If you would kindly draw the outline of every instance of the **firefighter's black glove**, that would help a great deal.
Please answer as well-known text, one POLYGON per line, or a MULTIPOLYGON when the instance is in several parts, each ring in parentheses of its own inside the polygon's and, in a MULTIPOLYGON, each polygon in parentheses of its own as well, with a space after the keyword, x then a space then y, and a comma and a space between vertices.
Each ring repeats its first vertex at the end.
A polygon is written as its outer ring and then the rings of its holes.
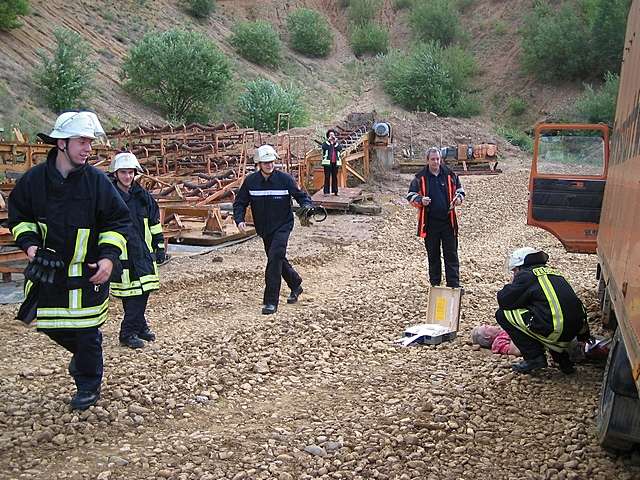
POLYGON ((296 215, 298 216, 301 226, 307 227, 311 225, 311 217, 313 213, 313 207, 306 206, 302 206, 297 210, 296 215))
POLYGON ((588 343, 591 344, 595 343, 595 339, 590 333, 589 326, 587 322, 585 321, 582 328, 578 334, 577 333, 576 339, 580 342, 588 343))
POLYGON ((167 258, 166 254, 164 249, 158 249, 156 252, 156 262, 159 266, 160 265, 166 262, 167 258))
POLYGON ((36 255, 32 261, 27 266, 24 272, 25 278, 35 283, 41 282, 51 284, 54 282, 56 271, 64 267, 64 263, 59 256, 54 250, 43 248, 38 248, 36 255))

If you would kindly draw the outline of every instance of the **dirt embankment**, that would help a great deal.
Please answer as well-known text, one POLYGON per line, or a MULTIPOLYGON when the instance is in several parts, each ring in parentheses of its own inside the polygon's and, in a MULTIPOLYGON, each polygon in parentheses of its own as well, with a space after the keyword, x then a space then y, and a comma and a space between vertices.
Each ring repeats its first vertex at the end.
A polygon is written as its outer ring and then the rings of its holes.
POLYGON ((634 479, 640 475, 640 455, 612 458, 597 446, 593 429, 603 365, 580 365, 574 377, 549 368, 534 376, 515 376, 510 369, 512 359, 474 348, 468 334, 473 325, 493 322, 496 291, 506 282, 502 264, 508 250, 527 244, 541 247, 550 254, 552 264, 564 273, 587 304, 592 324, 597 328, 594 257, 566 254, 557 240, 542 231, 525 226, 527 172, 516 163, 499 176, 462 178, 468 195, 460 212, 461 279, 465 289, 459 338, 437 347, 397 348, 392 343, 407 326, 421 322, 426 314, 427 282, 424 245, 415 237, 415 213, 403 198, 411 176, 389 173, 369 188, 384 206, 380 217, 333 215, 324 223, 306 229, 296 226, 290 242, 289 259, 303 276, 305 292, 296 306, 282 302, 276 316, 260 316, 264 255, 259 239, 203 256, 173 261, 161 269, 162 289, 152 296, 147 315, 159 339, 138 352, 118 346, 117 336, 121 307, 114 300, 109 323, 105 327, 105 380, 100 404, 84 413, 70 413, 67 402, 74 389, 66 372, 69 355, 43 336, 12 321, 16 306, 0 308, 0 478, 51 479, 133 479, 164 478, 178 480, 244 479, 512 479, 634 479))

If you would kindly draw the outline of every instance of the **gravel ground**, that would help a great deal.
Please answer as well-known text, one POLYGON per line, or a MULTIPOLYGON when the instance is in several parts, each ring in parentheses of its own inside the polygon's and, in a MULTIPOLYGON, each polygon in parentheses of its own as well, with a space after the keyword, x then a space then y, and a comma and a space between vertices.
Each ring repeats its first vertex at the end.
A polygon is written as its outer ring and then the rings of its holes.
POLYGON ((282 303, 276 316, 260 316, 265 258, 258 239, 202 256, 174 260, 162 268, 163 289, 151 298, 147 314, 159 340, 136 352, 118 346, 117 331, 122 306, 112 301, 111 320, 104 328, 106 373, 100 404, 82 413, 71 412, 67 403, 74 387, 65 370, 70 356, 42 335, 12 320, 16 307, 1 307, 0 416, 0 478, 83 479, 333 479, 640 479, 640 454, 612 457, 596 445, 595 418, 603 365, 580 365, 575 376, 565 376, 551 367, 534 376, 515 376, 510 369, 511 359, 472 347, 468 333, 475 324, 493 322, 496 292, 507 279, 503 266, 506 252, 523 245, 539 245, 551 255, 550 263, 564 272, 588 306, 596 329, 595 257, 567 254, 551 235, 525 225, 527 172, 516 165, 500 176, 463 178, 468 197, 460 212, 461 279, 465 288, 460 333, 452 343, 401 349, 392 345, 406 327, 422 321, 426 314, 427 281, 425 248, 415 236, 415 211, 402 199, 411 176, 393 174, 371 187, 384 208, 381 217, 331 215, 325 223, 304 229, 297 226, 290 241, 289 258, 304 278, 305 291, 297 305, 282 303))

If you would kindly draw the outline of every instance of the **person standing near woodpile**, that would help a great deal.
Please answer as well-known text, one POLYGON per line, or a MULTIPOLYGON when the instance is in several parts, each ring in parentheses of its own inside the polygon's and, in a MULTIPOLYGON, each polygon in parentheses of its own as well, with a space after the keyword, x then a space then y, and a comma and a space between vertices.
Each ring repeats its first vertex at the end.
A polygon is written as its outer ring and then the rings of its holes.
POLYGON ((337 141, 337 132, 333 129, 329 129, 326 134, 326 139, 322 144, 322 159, 321 164, 324 170, 324 179, 323 194, 328 195, 332 193, 337 196, 338 194, 338 170, 342 164, 341 153, 345 147, 337 141))
POLYGON ((294 225, 294 220, 291 204, 292 197, 297 201, 301 208, 310 209, 313 205, 311 198, 299 188, 291 175, 276 169, 274 162, 279 158, 274 148, 269 145, 262 145, 256 151, 254 158, 258 170, 245 178, 233 204, 234 219, 240 231, 246 231, 245 215, 247 208, 250 204, 257 235, 262 238, 267 258, 262 314, 273 314, 277 311, 282 278, 291 290, 286 302, 292 304, 297 302, 299 295, 303 292, 302 279, 286 258, 288 240, 294 225))
POLYGON ((124 315, 119 336, 120 344, 134 349, 144 347, 144 341, 154 341, 156 337, 150 328, 145 317, 146 308, 150 292, 159 289, 158 264, 162 264, 166 259, 164 240, 158 205, 151 195, 135 181, 135 174, 143 171, 134 153, 125 152, 115 155, 110 167, 113 177, 113 184, 129 209, 130 225, 127 237, 126 251, 121 255, 122 271, 120 278, 111 283, 112 294, 122 300, 124 315))
POLYGON ((444 258, 446 285, 455 288, 459 288, 458 229, 457 215, 455 208, 461 204, 466 194, 457 175, 442 163, 440 149, 436 147, 430 147, 426 153, 427 165, 417 173, 411 183, 406 197, 410 204, 418 209, 418 228, 417 235, 424 239, 428 260, 429 281, 432 286, 439 286, 441 282, 442 271, 441 260, 441 251, 444 258))
POLYGON ((94 139, 105 134, 96 115, 91 112, 65 112, 58 117, 51 133, 37 135, 46 143, 53 145, 44 162, 33 167, 19 179, 9 198, 9 226, 17 244, 27 255, 29 263, 25 271, 25 300, 16 317, 28 324, 36 318, 37 329, 73 354, 67 370, 74 379, 78 391, 70 401, 72 409, 85 410, 99 400, 103 373, 102 334, 98 328, 108 319, 109 282, 114 266, 125 249, 129 218, 127 207, 105 174, 87 163, 94 139))

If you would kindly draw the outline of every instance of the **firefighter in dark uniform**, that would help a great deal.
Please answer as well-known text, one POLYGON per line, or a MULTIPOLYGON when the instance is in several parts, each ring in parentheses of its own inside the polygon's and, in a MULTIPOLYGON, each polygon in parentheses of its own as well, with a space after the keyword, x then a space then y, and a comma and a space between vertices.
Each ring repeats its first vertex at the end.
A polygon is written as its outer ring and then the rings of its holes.
POLYGON ((338 142, 336 132, 334 129, 329 129, 326 134, 326 139, 322 144, 322 157, 321 164, 324 170, 324 177, 323 194, 328 195, 331 193, 338 196, 338 170, 342 164, 341 153, 345 147, 338 142))
POLYGON ((245 217, 246 209, 250 204, 257 235, 262 237, 268 260, 265 272, 265 285, 262 314, 274 314, 277 310, 282 277, 291 290, 286 303, 295 303, 303 291, 301 278, 286 258, 286 251, 289 237, 294 225, 294 219, 291 206, 291 197, 295 199, 301 207, 312 207, 312 200, 307 194, 299 189, 294 179, 288 174, 275 169, 274 162, 279 157, 271 145, 263 145, 257 149, 254 159, 259 170, 247 176, 238 192, 233 207, 235 221, 241 231, 246 230, 245 217))
POLYGON ((513 274, 512 282, 504 286, 497 294, 499 308, 496 313, 496 321, 509 335, 522 354, 523 360, 512 365, 513 370, 520 373, 528 373, 547 366, 546 348, 563 373, 574 373, 574 367, 567 352, 570 342, 575 338, 584 341, 589 339, 589 333, 584 306, 562 274, 547 266, 548 256, 545 252, 529 247, 524 247, 514 251, 508 258, 508 268, 513 274))
POLYGON ((166 257, 158 204, 147 191, 135 181, 135 174, 143 171, 134 153, 118 153, 113 159, 110 169, 113 175, 113 182, 128 208, 131 222, 127 237, 126 251, 120 256, 122 271, 120 277, 111 283, 111 294, 122 299, 124 314, 119 337, 121 344, 134 349, 144 347, 144 341, 155 341, 155 336, 145 319, 145 312, 150 292, 159 289, 158 264, 164 263, 166 257))
POLYGON ((410 185, 406 199, 418 210, 418 226, 417 235, 424 239, 428 260, 430 285, 435 286, 440 285, 442 273, 441 258, 441 251, 444 258, 446 285, 455 288, 459 287, 458 230, 457 216, 455 207, 461 204, 465 194, 464 190, 457 175, 442 163, 440 149, 433 147, 427 151, 427 165, 416 174, 410 185))
POLYGON ((71 408, 83 410, 96 403, 99 398, 103 371, 102 336, 99 327, 108 319, 109 281, 112 271, 125 247, 129 216, 126 206, 105 174, 86 163, 94 139, 104 133, 96 115, 90 112, 66 112, 59 116, 50 135, 39 134, 42 140, 55 146, 49 152, 46 161, 32 168, 19 179, 9 198, 9 224, 16 243, 27 254, 29 261, 25 274, 25 298, 17 317, 29 324, 35 317, 37 328, 73 354, 69 367, 69 373, 75 380, 77 391, 71 401, 71 408))

